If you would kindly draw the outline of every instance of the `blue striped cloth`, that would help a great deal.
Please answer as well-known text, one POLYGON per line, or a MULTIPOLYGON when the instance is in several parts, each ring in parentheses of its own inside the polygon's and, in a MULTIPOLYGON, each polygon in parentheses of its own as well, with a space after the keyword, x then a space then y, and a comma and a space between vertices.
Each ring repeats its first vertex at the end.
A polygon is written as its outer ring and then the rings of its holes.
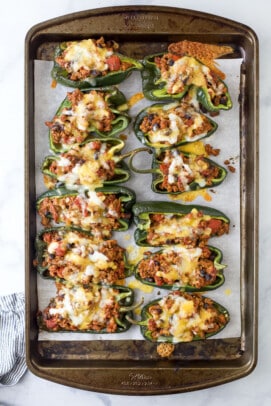
POLYGON ((21 293, 16 293, 4 296, 0 296, 0 385, 15 385, 26 371, 25 350, 24 323, 25 306, 24 295, 21 293))

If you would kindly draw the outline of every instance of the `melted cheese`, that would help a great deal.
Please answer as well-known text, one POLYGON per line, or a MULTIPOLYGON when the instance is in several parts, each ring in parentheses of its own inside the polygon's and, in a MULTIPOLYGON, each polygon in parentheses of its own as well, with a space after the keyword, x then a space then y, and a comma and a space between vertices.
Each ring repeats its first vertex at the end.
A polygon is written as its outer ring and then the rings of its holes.
POLYGON ((103 201, 104 201, 105 197, 103 196, 98 196, 98 194, 94 191, 88 191, 88 197, 86 198, 86 202, 89 209, 98 207, 103 210, 104 210, 106 206, 105 205, 103 201))
POLYGON ((83 68, 89 70, 105 71, 109 68, 106 62, 106 58, 113 54, 113 51, 110 51, 106 48, 100 48, 96 46, 95 42, 91 39, 87 39, 79 42, 71 42, 66 49, 64 53, 64 60, 69 63, 69 67, 71 71, 76 72, 83 68))
MULTIPOLYGON (((164 233, 172 233, 176 237, 187 237, 192 236, 195 231, 199 233, 204 232, 198 228, 199 224, 203 218, 198 216, 197 213, 198 213, 196 209, 193 209, 190 216, 184 216, 182 217, 170 215, 166 215, 164 219, 157 225, 156 230, 157 234, 164 233)), ((209 219, 209 216, 204 216, 205 218, 208 217, 209 219)))
POLYGON ((206 201, 212 201, 212 196, 205 190, 197 190, 195 191, 191 191, 185 192, 181 194, 177 195, 172 195, 170 198, 173 200, 181 200, 185 202, 191 202, 198 198, 200 196, 206 201))
MULTIPOLYGON (((99 174, 99 169, 101 168, 107 170, 109 169, 108 161, 112 159, 114 153, 113 148, 108 148, 106 142, 102 143, 100 148, 98 151, 93 147, 93 143, 91 141, 82 147, 74 147, 70 152, 70 157, 75 156, 81 158, 83 163, 78 163, 68 172, 62 175, 58 175, 58 180, 65 183, 66 188, 79 190, 82 186, 92 191, 98 187, 103 186, 103 178, 99 174)), ((58 167, 62 167, 70 165, 71 161, 65 157, 61 156, 56 162, 58 167)))
POLYGON ((63 285, 58 295, 55 299, 55 307, 51 307, 49 311, 50 315, 59 315, 71 321, 74 326, 81 330, 85 330, 89 328, 90 324, 94 321, 101 323, 104 323, 106 318, 105 313, 105 307, 114 300, 115 293, 113 289, 100 288, 96 286, 92 286, 92 291, 81 286, 76 286, 71 289, 63 285))
POLYGON ((199 311, 196 310, 193 300, 188 299, 181 296, 175 296, 173 303, 169 308, 165 305, 167 297, 160 300, 159 303, 162 309, 162 313, 158 316, 154 316, 160 318, 156 320, 157 327, 166 328, 173 337, 173 342, 176 343, 182 341, 192 341, 195 331, 205 331, 212 327, 210 320, 214 313, 209 310, 204 309, 204 307, 200 307, 199 311))
POLYGON ((75 122, 78 129, 82 131, 87 131, 93 124, 97 128, 99 128, 99 124, 102 120, 107 119, 110 115, 107 104, 101 94, 94 91, 93 92, 85 93, 83 97, 74 108, 73 116, 75 117, 75 122))
POLYGON ((194 248, 187 248, 180 246, 174 246, 176 247, 163 249, 165 256, 173 252, 179 253, 179 261, 176 263, 168 265, 168 269, 165 271, 157 271, 157 276, 165 278, 170 284, 174 282, 178 285, 183 284, 188 284, 193 277, 198 266, 198 261, 202 253, 202 249, 198 247, 194 248))
POLYGON ((191 165, 184 163, 183 156, 177 151, 179 150, 173 149, 175 150, 171 150, 169 154, 168 153, 164 162, 166 163, 170 163, 168 171, 168 183, 173 185, 176 181, 176 177, 180 179, 183 186, 185 190, 189 190, 188 177, 193 174, 193 170, 191 165))
POLYGON ((105 195, 100 196, 94 191, 88 191, 88 198, 84 195, 80 195, 80 200, 81 210, 82 215, 77 211, 73 212, 70 210, 68 210, 63 214, 67 217, 75 224, 87 229, 91 228, 94 234, 95 230, 98 236, 103 231, 102 229, 94 230, 92 226, 98 224, 103 224, 105 227, 107 224, 111 224, 112 217, 114 217, 111 211, 111 217, 105 217, 105 211, 108 213, 107 207, 104 203, 105 195))
POLYGON ((133 281, 129 282, 128 287, 132 289, 138 289, 143 292, 146 293, 152 293, 153 289, 154 289, 153 287, 142 283, 138 280, 131 280, 133 281))
MULTIPOLYGON (((143 257, 146 250, 146 248, 142 247, 136 247, 133 245, 128 245, 126 249, 128 255, 129 263, 133 265, 136 265, 143 257)), ((125 239, 127 239, 126 237, 125 239)))
POLYGON ((103 94, 96 91, 96 90, 92 90, 83 94, 81 99, 71 107, 65 108, 61 111, 61 115, 54 118, 54 123, 58 124, 65 130, 63 130, 68 137, 68 141, 66 145, 63 141, 63 146, 71 147, 70 143, 77 143, 78 136, 82 140, 88 136, 90 131, 97 130, 103 130, 103 125, 100 125, 104 119, 108 122, 109 128, 114 116, 107 103, 104 98, 103 94))
POLYGON ((100 166, 99 162, 93 160, 93 161, 90 160, 81 165, 78 172, 79 177, 80 185, 89 186, 93 189, 94 189, 103 185, 102 181, 97 174, 98 169, 99 170, 100 166))
POLYGON ((133 95, 131 97, 128 101, 128 107, 130 107, 130 108, 136 104, 137 103, 144 98, 144 94, 141 92, 137 93, 136 93, 133 95))
POLYGON ((197 155, 208 156, 208 154, 206 152, 204 143, 201 141, 197 141, 192 143, 186 144, 181 146, 181 151, 191 153, 197 155))
MULTIPOLYGON (((66 187, 69 189, 73 188, 73 187, 78 181, 79 177, 79 173, 80 165, 78 164, 76 164, 72 169, 71 171, 65 174, 58 176, 58 180, 65 183, 66 187)), ((57 161, 57 165, 59 166, 63 166, 65 165, 61 165, 61 159, 57 161)))
POLYGON ((209 68, 199 63, 196 59, 192 57, 184 56, 176 61, 172 66, 169 66, 168 70, 162 71, 162 77, 167 83, 166 87, 169 93, 174 94, 184 90, 184 86, 194 85, 198 87, 207 87, 206 73, 209 73, 209 68))
POLYGON ((98 250, 102 247, 103 243, 97 242, 91 238, 85 238, 73 232, 66 232, 61 241, 57 242, 55 241, 50 243, 47 249, 49 254, 55 253, 59 245, 70 246, 70 247, 64 256, 64 261, 69 264, 79 267, 78 272, 68 267, 63 277, 67 280, 75 282, 89 282, 84 276, 92 276, 95 278, 91 281, 97 284, 100 280, 100 270, 115 269, 117 265, 112 261, 109 261, 108 257, 98 250))
POLYGON ((197 157, 193 155, 189 155, 188 161, 184 162, 184 156, 180 151, 176 149, 171 150, 166 152, 163 162, 169 164, 167 179, 169 184, 174 184, 180 180, 185 192, 190 189, 191 176, 193 178, 193 182, 195 182, 202 188, 206 185, 206 181, 205 177, 200 173, 208 168, 208 163, 201 159, 196 159, 197 157))
POLYGON ((100 275, 99 274, 99 270, 107 269, 109 267, 113 268, 117 267, 111 262, 109 262, 107 257, 103 254, 99 252, 95 251, 94 253, 85 258, 80 255, 76 254, 72 252, 68 252, 65 256, 65 260, 72 263, 73 264, 78 265, 83 268, 84 273, 85 273, 89 274, 90 270, 91 269, 92 269, 92 273, 96 276, 100 275))
POLYGON ((174 103, 171 103, 162 109, 152 108, 148 109, 148 113, 150 114, 153 112, 157 114, 162 118, 169 120, 169 125, 165 128, 156 128, 148 131, 148 137, 151 143, 155 144, 164 143, 168 144, 173 145, 180 141, 184 140, 191 141, 191 140, 196 141, 201 138, 206 134, 206 131, 203 131, 198 134, 194 131, 202 127, 204 123, 204 116, 193 109, 189 108, 188 109, 174 103), (186 114, 187 112, 191 117, 193 122, 188 125, 182 120, 181 116, 186 114))
POLYGON ((60 157, 57 161, 57 166, 61 167, 65 167, 71 165, 71 161, 65 157, 61 156, 60 157))
POLYGON ((210 221, 210 216, 206 215, 202 216, 198 216, 198 212, 197 209, 193 208, 190 214, 185 216, 169 215, 165 215, 163 220, 158 224, 156 226, 154 232, 153 242, 155 242, 155 245, 163 244, 166 235, 166 238, 191 238, 195 236, 195 235, 199 236, 204 235, 209 236, 211 232, 211 229, 207 227, 206 229, 199 228, 199 223, 203 220, 210 221))

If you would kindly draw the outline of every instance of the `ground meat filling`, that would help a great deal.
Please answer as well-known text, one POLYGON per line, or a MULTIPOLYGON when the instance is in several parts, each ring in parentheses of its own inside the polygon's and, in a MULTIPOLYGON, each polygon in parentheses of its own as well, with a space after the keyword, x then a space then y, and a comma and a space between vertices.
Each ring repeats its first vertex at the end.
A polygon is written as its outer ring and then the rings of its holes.
POLYGON ((119 311, 120 307, 115 297, 119 294, 119 290, 114 288, 106 288, 98 286, 92 286, 88 288, 81 286, 65 287, 67 286, 57 283, 58 293, 56 297, 52 299, 50 303, 38 316, 42 322, 42 327, 52 331, 88 331, 90 330, 98 332, 104 331, 110 333, 116 332, 118 328, 117 319, 122 319, 119 311))
POLYGON ((141 260, 138 266, 137 271, 140 277, 148 282, 151 282, 158 286, 169 285, 184 286, 189 285, 196 288, 200 288, 211 285, 215 282, 217 275, 217 271, 214 264, 215 254, 207 247, 203 247, 202 249, 198 248, 178 251, 173 249, 166 250, 153 254, 146 252, 147 258, 141 260))
POLYGON ((42 237, 46 244, 46 248, 43 259, 42 266, 47 269, 46 274, 51 277, 64 279, 75 284, 81 283, 85 284, 94 283, 105 283, 114 284, 120 279, 125 278, 125 265, 124 260, 125 250, 117 244, 117 240, 100 240, 89 237, 82 233, 74 231, 65 233, 58 231, 52 232, 45 232, 42 237))
POLYGON ((220 104, 226 105, 228 100, 227 93, 227 88, 224 83, 220 79, 216 73, 206 66, 197 61, 195 58, 186 56, 180 56, 168 53, 160 57, 155 57, 154 61, 161 73, 161 80, 166 82, 167 93, 172 94, 177 94, 186 91, 187 86, 193 85, 207 89, 211 99, 212 103, 216 106, 220 104))
POLYGON ((211 131, 213 128, 208 118, 204 115, 194 110, 189 104, 183 102, 181 103, 173 104, 171 108, 166 109, 160 108, 151 108, 147 110, 147 114, 143 119, 140 125, 140 130, 145 134, 149 141, 154 143, 158 142, 165 145, 172 145, 184 141, 191 141, 195 140, 211 131))
POLYGON ((44 226, 51 226, 52 222, 58 224, 63 223, 67 226, 73 226, 81 228, 85 230, 91 230, 95 236, 110 236, 112 231, 121 228, 120 219, 129 219, 131 215, 130 213, 125 213, 120 198, 114 194, 109 194, 107 195, 100 192, 88 192, 88 197, 79 194, 79 195, 59 197, 47 197, 42 200, 39 206, 38 213, 41 217, 41 224, 44 226))
POLYGON ((92 90, 87 93, 84 93, 78 89, 67 93, 67 98, 71 105, 71 106, 63 108, 60 115, 56 115, 53 120, 45 123, 49 128, 52 141, 56 144, 70 145, 83 142, 89 134, 91 128, 106 133, 111 131, 112 127, 112 121, 114 120, 115 116, 105 99, 105 93, 100 91, 92 90))
POLYGON ((207 335, 216 333, 227 324, 227 319, 226 315, 219 312, 211 299, 186 293, 176 291, 171 293, 157 303, 149 307, 148 312, 151 316, 148 322, 148 329, 151 333, 151 338, 157 341, 162 337, 166 337, 174 342, 191 341, 195 338, 205 339, 207 335))
POLYGON ((48 169, 48 171, 55 175, 55 179, 45 175, 45 182, 54 187, 58 182, 63 183, 69 188, 82 185, 92 189, 103 185, 103 182, 108 181, 114 178, 115 174, 116 162, 112 159, 112 155, 110 152, 111 145, 97 140, 95 140, 83 146, 75 146, 67 152, 60 154, 58 159, 53 160, 48 169))
POLYGON ((222 220, 213 218, 204 214, 196 209, 192 209, 190 213, 185 216, 160 214, 161 213, 150 214, 150 224, 147 233, 146 241, 152 246, 179 244, 189 247, 195 247, 197 246, 202 247, 206 245, 210 237, 222 235, 229 232, 229 224, 222 220))
POLYGON ((192 155, 188 156, 177 150, 175 149, 161 153, 156 160, 160 163, 159 168, 163 176, 163 180, 156 185, 160 190, 169 192, 170 193, 183 192, 191 190, 190 184, 195 183, 202 188, 211 186, 214 180, 220 177, 220 170, 218 166, 213 165, 201 155, 192 155))
POLYGON ((61 54, 55 58, 56 63, 62 68, 68 72, 68 78, 72 80, 83 80, 90 77, 94 78, 107 75, 110 72, 125 71, 133 65, 127 61, 123 61, 115 52, 118 50, 119 46, 115 41, 105 41, 103 37, 96 40, 94 39, 90 39, 79 41, 67 42, 67 46, 61 54))

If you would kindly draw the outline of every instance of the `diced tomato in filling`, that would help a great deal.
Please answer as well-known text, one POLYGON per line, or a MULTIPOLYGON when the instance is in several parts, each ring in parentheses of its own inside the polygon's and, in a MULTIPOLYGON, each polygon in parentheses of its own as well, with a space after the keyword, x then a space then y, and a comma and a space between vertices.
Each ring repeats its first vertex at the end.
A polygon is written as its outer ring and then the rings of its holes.
POLYGON ((119 71, 121 67, 121 62, 120 58, 116 55, 111 55, 110 57, 106 59, 106 62, 110 71, 119 71))
POLYGON ((57 326, 57 318, 50 318, 52 319, 45 320, 46 327, 51 330, 54 330, 57 326))
POLYGON ((212 219, 208 221, 208 227, 211 228, 212 232, 212 234, 217 234, 220 230, 222 226, 222 220, 218 219, 212 219))

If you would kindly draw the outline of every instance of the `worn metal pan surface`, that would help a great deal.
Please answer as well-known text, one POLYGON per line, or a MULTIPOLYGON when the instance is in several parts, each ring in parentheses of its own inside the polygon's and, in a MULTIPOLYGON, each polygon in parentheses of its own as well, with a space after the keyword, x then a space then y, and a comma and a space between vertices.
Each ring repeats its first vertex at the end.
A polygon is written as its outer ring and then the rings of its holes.
POLYGON ((26 275, 26 342, 28 367, 35 374, 43 378, 63 384, 93 391, 119 394, 144 395, 177 393, 210 387, 240 378, 250 373, 257 364, 257 316, 258 204, 258 45, 257 36, 250 28, 239 23, 216 16, 191 10, 165 7, 147 6, 137 6, 136 10, 130 6, 81 11, 44 22, 33 27, 26 36, 25 69, 25 167, 26 275), (37 289, 37 274, 32 265, 35 254, 36 219, 35 206, 36 192, 35 173, 34 90, 34 60, 52 60, 55 47, 62 40, 88 38, 102 35, 114 38, 126 54, 139 59, 146 55, 163 51, 168 43, 184 39, 209 43, 231 45, 235 51, 229 58, 242 58, 240 89, 240 219, 241 225, 240 246, 241 256, 240 271, 241 285, 240 289, 241 301, 241 336, 236 338, 206 340, 191 344, 184 343, 177 346, 173 356, 168 359, 162 359, 157 355, 156 346, 149 342, 133 340, 125 341, 39 341, 36 314, 38 306, 37 289))

